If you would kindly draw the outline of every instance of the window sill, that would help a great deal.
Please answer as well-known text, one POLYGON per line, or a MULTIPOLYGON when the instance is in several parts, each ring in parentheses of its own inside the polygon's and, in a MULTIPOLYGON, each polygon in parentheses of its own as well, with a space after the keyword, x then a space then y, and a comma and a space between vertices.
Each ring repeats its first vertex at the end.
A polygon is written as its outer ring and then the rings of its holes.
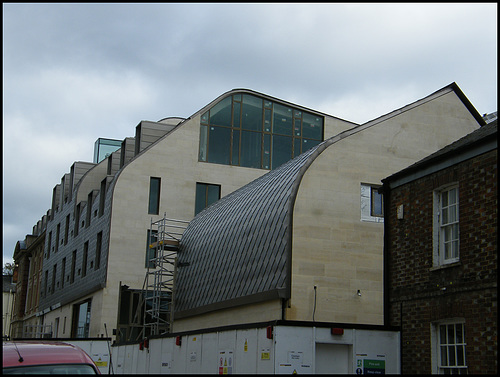
POLYGON ((429 269, 431 271, 441 270, 442 269, 454 267, 463 265, 462 264, 461 261, 456 261, 458 262, 454 262, 446 264, 434 266, 429 269))

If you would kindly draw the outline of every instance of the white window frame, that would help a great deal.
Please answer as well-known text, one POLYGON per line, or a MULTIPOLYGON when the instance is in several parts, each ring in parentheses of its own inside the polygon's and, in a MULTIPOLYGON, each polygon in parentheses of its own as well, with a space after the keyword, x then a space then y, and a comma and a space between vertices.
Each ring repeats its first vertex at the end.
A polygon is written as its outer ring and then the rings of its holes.
POLYGON ((460 237, 459 228, 459 190, 457 183, 445 186, 434 191, 433 241, 433 266, 444 266, 459 262, 460 258, 460 245, 459 241, 460 237), (446 247, 451 247, 452 256, 447 256, 446 247), (447 200, 443 201, 445 193, 447 200), (455 201, 450 203, 450 197, 455 201), (453 191, 454 197, 449 196, 453 191))
POLYGON ((365 221, 383 223, 384 221, 384 216, 372 216, 372 190, 377 189, 381 187, 381 185, 361 183, 360 193, 361 201, 360 200, 361 208, 361 221, 365 221))
POLYGON ((468 370, 467 361, 467 345, 465 337, 465 320, 462 318, 454 318, 436 322, 431 324, 432 359, 432 370, 433 374, 467 374, 468 370), (461 339, 456 337, 458 325, 461 330, 461 339), (453 338, 449 340, 448 336, 451 329, 453 332, 453 338), (446 339, 442 339, 442 330, 444 330, 446 339))

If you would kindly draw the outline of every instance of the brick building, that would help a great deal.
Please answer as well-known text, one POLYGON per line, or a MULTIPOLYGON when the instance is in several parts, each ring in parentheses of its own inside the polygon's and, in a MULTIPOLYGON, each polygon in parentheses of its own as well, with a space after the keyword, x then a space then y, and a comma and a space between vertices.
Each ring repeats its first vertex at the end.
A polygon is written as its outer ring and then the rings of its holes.
POLYGON ((385 205, 385 258, 386 320, 390 326, 401 326, 401 373, 497 373, 497 142, 497 121, 495 120, 415 164, 383 180, 385 205))

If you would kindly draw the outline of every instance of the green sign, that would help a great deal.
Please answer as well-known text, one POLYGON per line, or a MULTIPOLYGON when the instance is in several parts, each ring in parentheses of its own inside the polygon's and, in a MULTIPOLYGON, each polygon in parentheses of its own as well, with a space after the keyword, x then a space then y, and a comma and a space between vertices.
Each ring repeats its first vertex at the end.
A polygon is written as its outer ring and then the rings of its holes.
POLYGON ((364 359, 363 362, 363 369, 364 374, 385 374, 385 360, 376 360, 364 359))

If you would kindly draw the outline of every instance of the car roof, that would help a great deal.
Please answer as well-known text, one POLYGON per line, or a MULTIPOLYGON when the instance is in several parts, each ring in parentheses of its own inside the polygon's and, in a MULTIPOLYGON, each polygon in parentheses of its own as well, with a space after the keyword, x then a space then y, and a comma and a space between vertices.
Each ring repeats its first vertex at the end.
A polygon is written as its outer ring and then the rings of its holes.
POLYGON ((94 365, 93 361, 82 349, 74 345, 58 341, 8 341, 3 343, 3 367, 27 366, 34 365, 61 364, 89 364, 94 365), (21 356, 22 361, 19 360, 21 356))

